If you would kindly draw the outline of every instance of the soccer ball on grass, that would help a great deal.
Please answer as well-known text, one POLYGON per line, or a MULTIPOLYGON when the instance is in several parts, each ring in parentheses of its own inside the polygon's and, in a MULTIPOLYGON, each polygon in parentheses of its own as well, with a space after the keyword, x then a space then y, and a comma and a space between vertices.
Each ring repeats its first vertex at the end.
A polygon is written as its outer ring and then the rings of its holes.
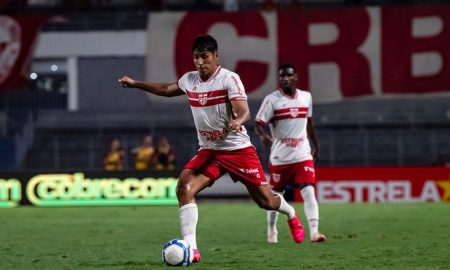
POLYGON ((162 253, 162 258, 165 264, 169 266, 187 266, 191 265, 193 258, 194 253, 192 247, 184 240, 175 239, 166 243, 163 248, 162 253))

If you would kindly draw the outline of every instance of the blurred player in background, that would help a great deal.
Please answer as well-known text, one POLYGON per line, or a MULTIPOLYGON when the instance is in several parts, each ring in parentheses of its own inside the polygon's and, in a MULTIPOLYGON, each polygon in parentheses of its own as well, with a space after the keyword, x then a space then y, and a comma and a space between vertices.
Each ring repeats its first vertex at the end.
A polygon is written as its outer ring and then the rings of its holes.
POLYGON ((136 170, 146 170, 150 169, 151 166, 154 161, 155 153, 155 149, 153 145, 153 139, 151 135, 146 135, 143 139, 142 144, 139 146, 133 149, 132 152, 134 159, 134 166, 136 170))
POLYGON ((223 174, 228 173, 234 181, 241 181, 246 187, 253 200, 262 208, 280 212, 287 216, 291 234, 295 242, 302 243, 304 236, 304 231, 293 207, 286 202, 281 194, 273 194, 266 180, 255 148, 251 143, 243 124, 250 120, 250 114, 244 87, 238 75, 220 66, 217 41, 211 36, 203 35, 196 38, 192 46, 193 61, 197 70, 185 74, 175 83, 165 83, 141 82, 125 76, 118 80, 123 87, 135 87, 159 96, 173 97, 186 94, 191 107, 199 141, 200 149, 197 155, 188 162, 180 174, 177 189, 177 193, 180 209, 180 220, 182 237, 194 248, 194 263, 200 261, 200 254, 197 247, 196 236, 196 230, 198 219, 198 210, 195 197, 198 192, 211 185, 223 174))
MULTIPOLYGON (((270 182, 274 192, 282 197, 286 185, 291 184, 301 189, 301 195, 304 201, 304 208, 310 231, 310 241, 315 242, 322 242, 326 240, 325 236, 318 231, 319 223, 319 214, 318 205, 315 195, 315 170, 314 163, 318 158, 319 146, 312 118, 312 99, 310 93, 296 88, 298 78, 295 67, 289 64, 279 66, 278 73, 279 83, 281 88, 266 96, 256 116, 256 132, 265 146, 271 149, 270 160, 269 164, 271 177, 270 182), (267 133, 265 127, 266 123, 270 125, 271 134, 267 133), (313 147, 311 152, 310 141, 313 147)), ((278 243, 277 223, 278 213, 269 210, 267 214, 268 226, 267 234, 269 243, 278 243)))

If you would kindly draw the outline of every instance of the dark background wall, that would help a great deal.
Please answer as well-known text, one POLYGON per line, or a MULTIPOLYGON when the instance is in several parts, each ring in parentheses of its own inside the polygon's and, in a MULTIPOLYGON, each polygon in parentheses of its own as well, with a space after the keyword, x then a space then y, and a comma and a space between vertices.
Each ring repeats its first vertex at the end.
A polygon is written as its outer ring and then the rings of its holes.
POLYGON ((109 58, 83 58, 79 59, 79 108, 81 112, 86 111, 94 112, 109 111, 134 111, 146 109, 149 105, 148 100, 144 92, 132 89, 125 89, 120 87, 117 81, 122 75, 127 75, 137 79, 143 79, 145 72, 145 61, 144 57, 113 57, 109 58))

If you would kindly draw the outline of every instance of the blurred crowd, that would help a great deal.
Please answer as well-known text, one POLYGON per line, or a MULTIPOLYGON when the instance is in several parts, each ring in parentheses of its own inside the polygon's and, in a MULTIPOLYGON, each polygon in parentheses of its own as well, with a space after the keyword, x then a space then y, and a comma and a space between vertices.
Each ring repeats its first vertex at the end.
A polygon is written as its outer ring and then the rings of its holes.
POLYGON ((242 9, 252 9, 260 7, 264 9, 268 9, 276 8, 278 5, 283 6, 296 2, 300 2, 300 0, 210 0, 77 0, 79 1, 60 0, 0 0, 0 9, 4 11, 17 12, 28 10, 69 11, 115 11, 135 9, 148 10, 215 10, 236 11, 242 9))
POLYGON ((346 0, 0 0, 0 10, 3 13, 14 13, 26 11, 34 11, 39 10, 60 12, 87 11, 115 11, 138 10, 156 10, 160 11, 167 10, 222 10, 227 11, 250 10, 259 10, 270 11, 278 9, 298 8, 304 5, 334 5, 332 4, 343 5, 380 4, 409 4, 418 3, 445 2, 445 0, 346 0))
POLYGON ((133 148, 129 151, 125 151, 119 138, 115 138, 111 140, 109 147, 104 156, 103 165, 104 163, 104 169, 110 171, 118 171, 126 169, 128 166, 136 170, 174 170, 176 166, 176 158, 174 150, 168 139, 163 136, 159 137, 158 144, 154 146, 152 135, 146 135, 143 139, 141 144, 133 148))

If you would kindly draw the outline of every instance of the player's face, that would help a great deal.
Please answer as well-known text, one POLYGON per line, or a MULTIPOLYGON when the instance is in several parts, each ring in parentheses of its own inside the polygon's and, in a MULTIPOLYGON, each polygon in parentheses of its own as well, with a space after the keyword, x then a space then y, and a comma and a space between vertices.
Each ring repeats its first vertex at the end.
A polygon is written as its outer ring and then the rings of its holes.
POLYGON ((279 71, 279 82, 282 88, 285 89, 293 89, 296 87, 297 81, 297 75, 295 71, 291 68, 284 68, 280 70, 279 71))
POLYGON ((218 64, 218 53, 216 52, 212 52, 205 50, 201 51, 194 51, 193 56, 193 60, 197 70, 199 73, 202 79, 207 79, 212 75, 218 64))

